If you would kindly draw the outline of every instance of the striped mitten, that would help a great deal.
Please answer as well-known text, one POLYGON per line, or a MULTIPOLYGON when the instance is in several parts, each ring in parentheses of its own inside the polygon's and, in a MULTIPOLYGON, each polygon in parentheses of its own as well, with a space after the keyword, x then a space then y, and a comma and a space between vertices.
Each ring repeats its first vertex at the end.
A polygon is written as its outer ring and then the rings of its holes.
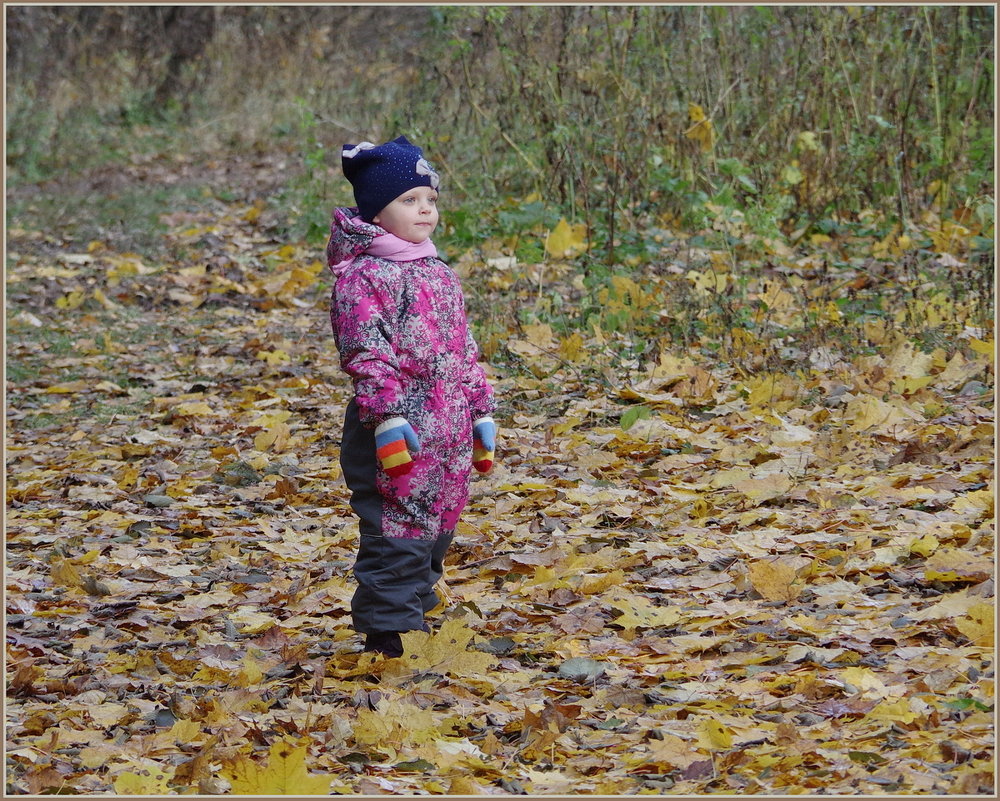
POLYGON ((420 443, 415 431, 404 417, 390 418, 375 429, 376 454, 384 471, 393 478, 409 473, 414 464, 411 455, 411 450, 414 454, 420 450, 420 443))
POLYGON ((473 466, 479 473, 487 473, 493 467, 496 435, 497 427, 492 417, 484 417, 476 420, 473 424, 473 466))

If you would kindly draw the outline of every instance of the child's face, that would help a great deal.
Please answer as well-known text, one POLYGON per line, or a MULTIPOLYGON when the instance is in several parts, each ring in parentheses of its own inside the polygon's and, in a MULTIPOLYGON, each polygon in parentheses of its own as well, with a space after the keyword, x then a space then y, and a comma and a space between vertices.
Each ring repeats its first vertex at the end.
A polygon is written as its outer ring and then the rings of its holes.
POLYGON ((439 220, 437 204, 438 192, 430 187, 418 186, 403 193, 390 203, 373 218, 373 222, 401 239, 419 244, 428 239, 434 231, 439 220))

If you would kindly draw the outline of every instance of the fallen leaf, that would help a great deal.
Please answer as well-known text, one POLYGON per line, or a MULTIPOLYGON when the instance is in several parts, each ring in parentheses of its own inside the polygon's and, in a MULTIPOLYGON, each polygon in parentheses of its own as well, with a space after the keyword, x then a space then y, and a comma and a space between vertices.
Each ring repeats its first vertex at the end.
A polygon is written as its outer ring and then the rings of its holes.
POLYGON ((748 566, 749 579, 754 588, 765 599, 771 601, 792 601, 799 597, 805 586, 805 582, 800 576, 803 567, 801 561, 796 559, 777 558, 779 559, 755 561, 748 566))
POLYGON ((329 795, 332 776, 308 773, 306 766, 307 747, 290 736, 274 742, 271 746, 267 761, 263 767, 246 756, 239 756, 224 765, 222 773, 232 784, 232 794, 240 795, 329 795))

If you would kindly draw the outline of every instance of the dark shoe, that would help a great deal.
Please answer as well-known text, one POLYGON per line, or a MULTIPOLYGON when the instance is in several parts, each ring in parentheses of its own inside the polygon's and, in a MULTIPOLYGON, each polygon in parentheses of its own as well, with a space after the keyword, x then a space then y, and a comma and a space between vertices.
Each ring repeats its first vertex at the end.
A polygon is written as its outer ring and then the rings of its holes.
POLYGON ((380 653, 389 658, 396 658, 402 656, 403 650, 400 634, 399 632, 373 632, 367 634, 364 649, 365 652, 373 652, 380 653))

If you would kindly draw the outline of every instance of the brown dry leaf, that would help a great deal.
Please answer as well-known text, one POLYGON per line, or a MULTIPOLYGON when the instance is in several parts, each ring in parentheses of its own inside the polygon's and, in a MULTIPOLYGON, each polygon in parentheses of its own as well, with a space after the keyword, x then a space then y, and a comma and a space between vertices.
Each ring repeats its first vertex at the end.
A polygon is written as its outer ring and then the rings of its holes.
POLYGON ((924 575, 928 581, 938 580, 947 582, 964 581, 979 582, 984 581, 993 576, 993 570, 994 566, 992 560, 984 555, 970 554, 960 549, 947 547, 936 549, 924 564, 924 575))

